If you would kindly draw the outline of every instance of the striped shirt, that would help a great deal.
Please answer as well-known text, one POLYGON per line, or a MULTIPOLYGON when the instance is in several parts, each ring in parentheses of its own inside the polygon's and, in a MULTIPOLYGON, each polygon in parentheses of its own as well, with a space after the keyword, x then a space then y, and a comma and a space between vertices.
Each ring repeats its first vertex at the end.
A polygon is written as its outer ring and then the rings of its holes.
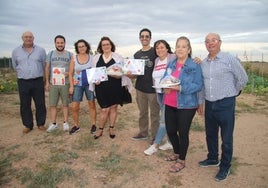
POLYGON ((219 52, 214 59, 215 60, 210 60, 209 57, 205 58, 201 64, 202 71, 204 79, 204 89, 203 93, 202 98, 212 102, 215 101, 220 100, 224 98, 235 96, 241 91, 248 81, 248 77, 243 67, 240 62, 240 60, 228 53, 223 52, 219 52))

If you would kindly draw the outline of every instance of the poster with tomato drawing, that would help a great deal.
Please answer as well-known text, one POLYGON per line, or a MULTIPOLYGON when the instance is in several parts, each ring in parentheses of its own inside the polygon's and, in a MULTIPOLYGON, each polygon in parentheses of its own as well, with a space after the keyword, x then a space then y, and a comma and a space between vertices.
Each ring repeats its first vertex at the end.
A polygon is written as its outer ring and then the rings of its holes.
POLYGON ((123 70, 125 74, 130 74, 128 73, 135 75, 144 75, 145 60, 143 59, 124 59, 123 68, 123 70))
POLYGON ((65 85, 65 68, 55 67, 52 70, 52 85, 65 85))
POLYGON ((100 67, 91 68, 86 70, 87 74, 87 78, 89 83, 93 83, 106 81, 108 80, 107 71, 106 67, 104 66, 100 67))

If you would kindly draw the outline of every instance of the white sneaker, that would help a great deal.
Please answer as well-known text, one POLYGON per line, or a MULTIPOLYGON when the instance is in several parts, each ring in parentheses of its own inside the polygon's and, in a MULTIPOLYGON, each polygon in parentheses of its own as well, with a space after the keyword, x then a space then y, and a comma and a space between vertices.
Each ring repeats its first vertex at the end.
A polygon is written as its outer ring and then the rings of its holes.
POLYGON ((167 141, 166 143, 160 146, 159 147, 160 150, 166 150, 173 149, 173 146, 167 141))
POLYGON ((49 126, 49 128, 45 131, 49 132, 56 131, 54 130, 58 129, 58 125, 56 124, 52 124, 52 122, 49 126))
POLYGON ((151 145, 148 149, 143 152, 147 155, 151 155, 157 152, 159 150, 154 146, 156 145, 151 145))
POLYGON ((65 131, 69 131, 69 126, 68 122, 64 122, 66 123, 63 123, 63 130, 65 131))

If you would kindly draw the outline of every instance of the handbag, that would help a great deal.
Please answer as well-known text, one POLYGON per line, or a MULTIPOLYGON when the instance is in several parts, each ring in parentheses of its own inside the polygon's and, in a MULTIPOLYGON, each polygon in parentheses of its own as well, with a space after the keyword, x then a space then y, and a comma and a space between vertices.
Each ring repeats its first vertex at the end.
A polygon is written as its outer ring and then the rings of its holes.
POLYGON ((123 99, 123 104, 133 103, 132 102, 132 97, 126 86, 124 86, 122 87, 123 99))

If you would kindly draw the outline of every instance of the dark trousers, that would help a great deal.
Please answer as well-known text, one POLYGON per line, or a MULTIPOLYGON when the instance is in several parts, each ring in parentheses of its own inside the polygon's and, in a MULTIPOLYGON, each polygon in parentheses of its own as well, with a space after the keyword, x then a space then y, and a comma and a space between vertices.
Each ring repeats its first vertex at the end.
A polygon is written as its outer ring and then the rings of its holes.
POLYGON ((218 134, 220 128, 220 133, 222 141, 221 147, 222 151, 220 168, 230 168, 233 152, 233 134, 235 118, 235 97, 230 97, 224 99, 213 102, 207 101, 205 103, 205 119, 206 135, 206 139, 208 151, 208 159, 214 159, 218 160, 218 153, 219 155, 218 146, 218 134))
POLYGON ((18 79, 18 83, 20 102, 20 111, 23 125, 28 128, 32 129, 34 124, 33 121, 33 114, 31 106, 32 99, 33 99, 35 106, 36 112, 35 114, 37 126, 40 126, 45 124, 46 116, 45 95, 44 90, 44 84, 43 77, 38 78, 26 80, 22 79, 18 79))
POLYGON ((175 154, 179 154, 179 159, 184 160, 185 160, 189 144, 189 132, 193 117, 194 117, 196 110, 197 109, 179 109, 165 105, 165 120, 167 132, 170 141, 173 147, 173 149, 175 154))

